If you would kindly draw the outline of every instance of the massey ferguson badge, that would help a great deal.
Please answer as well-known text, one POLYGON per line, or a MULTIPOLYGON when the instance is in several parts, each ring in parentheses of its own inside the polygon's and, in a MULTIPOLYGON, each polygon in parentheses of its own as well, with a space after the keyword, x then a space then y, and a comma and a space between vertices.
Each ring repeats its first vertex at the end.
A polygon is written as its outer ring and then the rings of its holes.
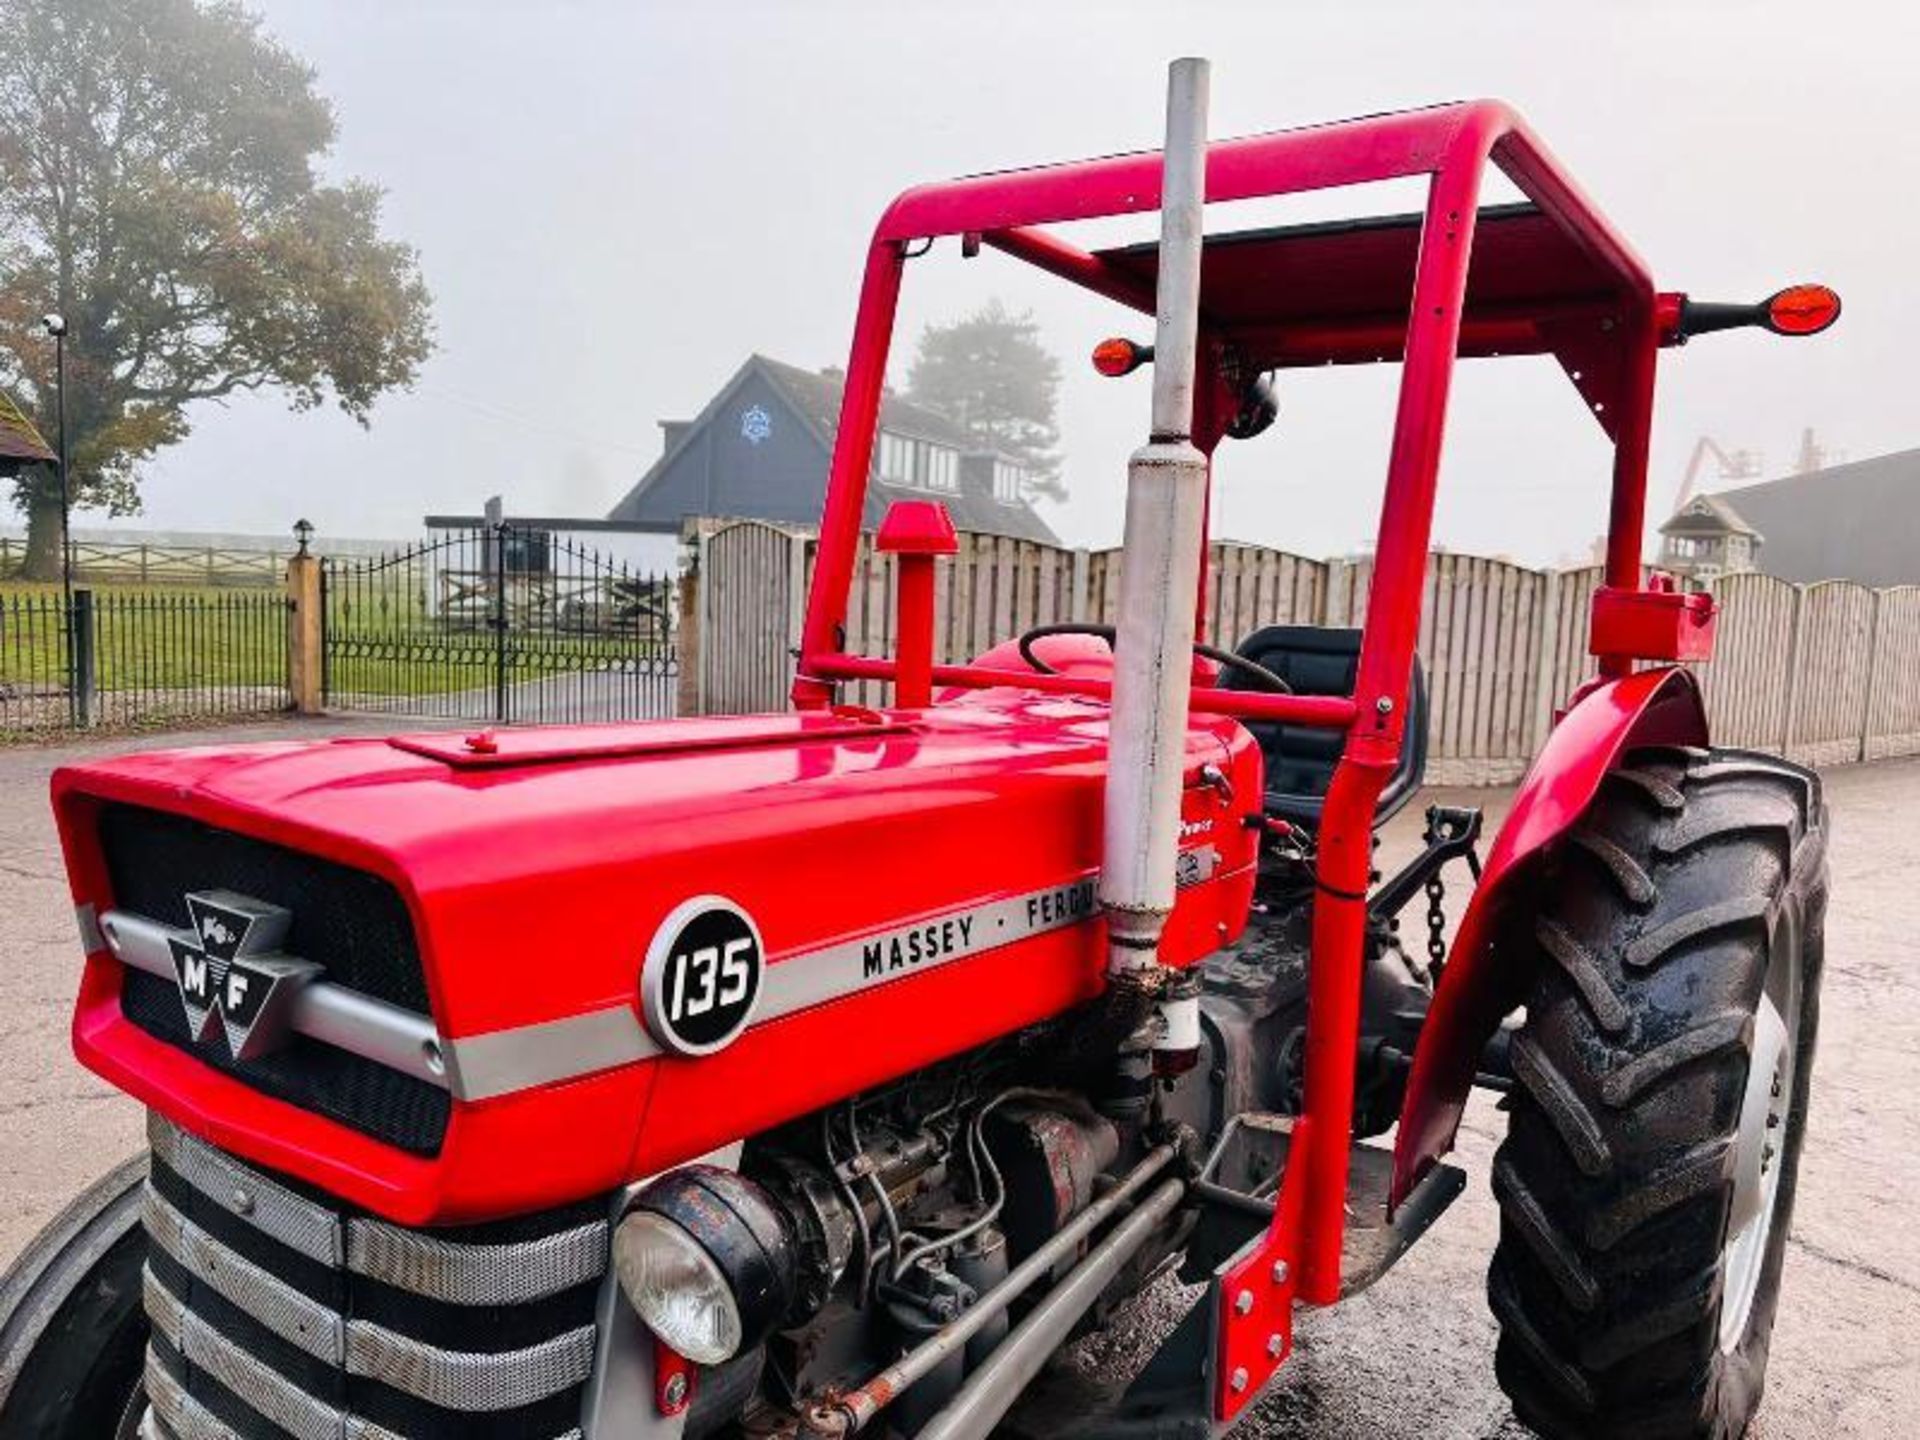
POLYGON ((191 923, 187 935, 168 935, 168 944, 176 970, 189 1033, 194 1042, 201 1041, 214 1014, 219 1016, 226 1046, 235 1060, 251 1060, 269 1052, 284 1041, 288 1015, 297 990, 320 973, 320 966, 277 953, 291 919, 288 911, 228 891, 186 895, 184 903, 191 923))

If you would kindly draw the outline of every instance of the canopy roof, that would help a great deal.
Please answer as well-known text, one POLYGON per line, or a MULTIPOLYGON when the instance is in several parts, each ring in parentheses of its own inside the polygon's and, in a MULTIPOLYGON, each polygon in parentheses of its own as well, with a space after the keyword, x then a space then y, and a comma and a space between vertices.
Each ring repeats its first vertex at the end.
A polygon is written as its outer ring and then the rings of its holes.
MULTIPOLYGON (((1422 216, 1411 214, 1217 234, 1204 241, 1200 306, 1207 326, 1234 339, 1257 367, 1391 360, 1400 355, 1419 252, 1422 216)), ((1563 225, 1531 203, 1481 208, 1477 220, 1459 351, 1466 356, 1551 351, 1549 329, 1568 320, 1602 317, 1625 301, 1618 276, 1575 240, 1563 225)), ((1150 289, 1157 274, 1157 244, 1146 243, 1099 251, 1097 259, 1150 289)))

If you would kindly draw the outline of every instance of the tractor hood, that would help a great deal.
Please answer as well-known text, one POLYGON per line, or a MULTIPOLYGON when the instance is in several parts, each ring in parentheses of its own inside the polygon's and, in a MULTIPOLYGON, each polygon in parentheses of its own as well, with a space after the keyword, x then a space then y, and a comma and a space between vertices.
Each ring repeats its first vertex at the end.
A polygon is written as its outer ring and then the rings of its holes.
MULTIPOLYGON (((1093 882, 1098 862, 1107 710, 1095 703, 998 691, 924 711, 863 710, 153 752, 59 771, 54 798, 89 960, 74 1031, 82 1062, 211 1142, 407 1223, 485 1218, 601 1192, 1061 1011, 1098 993, 1105 964, 1093 882)), ((1240 932, 1252 894, 1260 759, 1252 739, 1233 721, 1197 718, 1188 734, 1181 893, 1164 954, 1184 966, 1240 932)))

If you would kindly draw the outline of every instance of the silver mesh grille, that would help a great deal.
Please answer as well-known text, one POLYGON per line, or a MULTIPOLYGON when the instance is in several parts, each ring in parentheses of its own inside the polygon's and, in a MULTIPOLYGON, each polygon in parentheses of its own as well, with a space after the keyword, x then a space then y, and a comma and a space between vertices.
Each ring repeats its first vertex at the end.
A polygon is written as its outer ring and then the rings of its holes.
POLYGON ((154 1112, 149 1112, 149 1141, 152 1152, 196 1190, 244 1218, 249 1224, 301 1255, 336 1269, 343 1263, 345 1249, 341 1219, 336 1213, 291 1191, 273 1179, 246 1166, 174 1126, 154 1112))
POLYGON ((157 1171, 145 1194, 144 1220, 152 1251, 145 1279, 145 1302, 157 1339, 149 1364, 163 1379, 149 1391, 155 1422, 176 1437, 246 1435, 229 1414, 214 1415, 170 1367, 184 1366, 209 1378, 253 1413, 299 1440, 382 1439, 391 1430, 348 1410, 356 1376, 455 1417, 536 1405, 583 1385, 592 1371, 596 1338, 590 1301, 582 1312, 543 1310, 528 1343, 500 1350, 487 1343, 505 1308, 549 1299, 598 1281, 607 1268, 608 1226, 604 1220, 564 1226, 529 1239, 500 1243, 465 1242, 337 1212, 153 1116, 150 1126, 157 1171), (273 1268, 280 1247, 339 1274, 349 1291, 359 1275, 443 1311, 440 1336, 448 1311, 476 1338, 455 1349, 408 1334, 420 1321, 340 1311, 331 1294, 309 1295, 273 1268), (262 1333, 311 1357, 306 1378, 265 1339, 263 1353, 253 1353, 246 1336, 262 1333), (342 1379, 318 1386, 328 1398, 310 1392, 315 1376, 336 1373, 342 1379), (249 1229, 272 1244, 244 1244, 249 1229))
POLYGON ((584 1382, 592 1371, 595 1331, 591 1325, 570 1330, 538 1345, 497 1353, 454 1352, 423 1345, 368 1322, 349 1320, 347 1332, 347 1367, 350 1373, 377 1379, 439 1406, 466 1412, 502 1410, 524 1405, 584 1382))
POLYGON ((143 1219, 150 1244, 168 1255, 194 1278, 292 1344, 336 1366, 346 1363, 345 1323, 338 1313, 303 1295, 262 1268, 223 1247, 177 1212, 149 1183, 145 1193, 143 1219))
POLYGON ((337 1409, 313 1397, 226 1338, 157 1281, 150 1267, 144 1274, 144 1304, 153 1327, 188 1364, 204 1370, 228 1390, 243 1397, 249 1408, 301 1440, 338 1440, 343 1418, 337 1409))
POLYGON ((554 1294, 604 1274, 611 1230, 604 1218, 529 1241, 504 1244, 460 1244, 365 1217, 342 1218, 150 1113, 148 1132, 153 1151, 195 1188, 245 1218, 249 1223, 303 1255, 334 1268, 341 1267, 417 1294, 458 1305, 521 1304, 554 1294))
POLYGON ((494 1245, 458 1244, 375 1220, 357 1218, 348 1222, 346 1266, 352 1271, 417 1294, 459 1305, 520 1304, 543 1298, 599 1277, 605 1271, 610 1237, 609 1222, 598 1220, 530 1241, 494 1245))

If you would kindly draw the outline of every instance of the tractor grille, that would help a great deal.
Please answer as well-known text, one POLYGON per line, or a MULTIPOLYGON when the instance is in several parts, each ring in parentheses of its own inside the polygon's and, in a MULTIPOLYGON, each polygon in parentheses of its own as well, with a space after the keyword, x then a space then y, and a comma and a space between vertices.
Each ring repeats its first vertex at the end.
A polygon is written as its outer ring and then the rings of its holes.
POLYGON ((495 1224, 429 1231, 403 1229, 345 1207, 296 1182, 251 1168, 154 1116, 148 1124, 153 1155, 143 1217, 149 1242, 144 1301, 152 1327, 146 1382, 153 1417, 171 1438, 239 1437, 243 1440, 505 1440, 577 1440, 583 1387, 592 1371, 596 1339, 595 1303, 607 1262, 610 1229, 605 1198, 495 1224))
MULTIPOLYGON (((117 804, 102 808, 99 833, 115 907, 179 929, 190 926, 184 897, 191 892, 227 889, 283 907, 292 915, 286 951, 324 965, 328 981, 417 1013, 429 1012, 424 973, 409 914, 397 890, 373 874, 165 812, 117 804)), ((435 1154, 441 1147, 451 1107, 447 1091, 420 1079, 298 1035, 276 1054, 236 1062, 222 1044, 192 1044, 177 989, 165 979, 129 969, 122 988, 122 1012, 134 1026, 262 1092, 415 1154, 435 1154)))

